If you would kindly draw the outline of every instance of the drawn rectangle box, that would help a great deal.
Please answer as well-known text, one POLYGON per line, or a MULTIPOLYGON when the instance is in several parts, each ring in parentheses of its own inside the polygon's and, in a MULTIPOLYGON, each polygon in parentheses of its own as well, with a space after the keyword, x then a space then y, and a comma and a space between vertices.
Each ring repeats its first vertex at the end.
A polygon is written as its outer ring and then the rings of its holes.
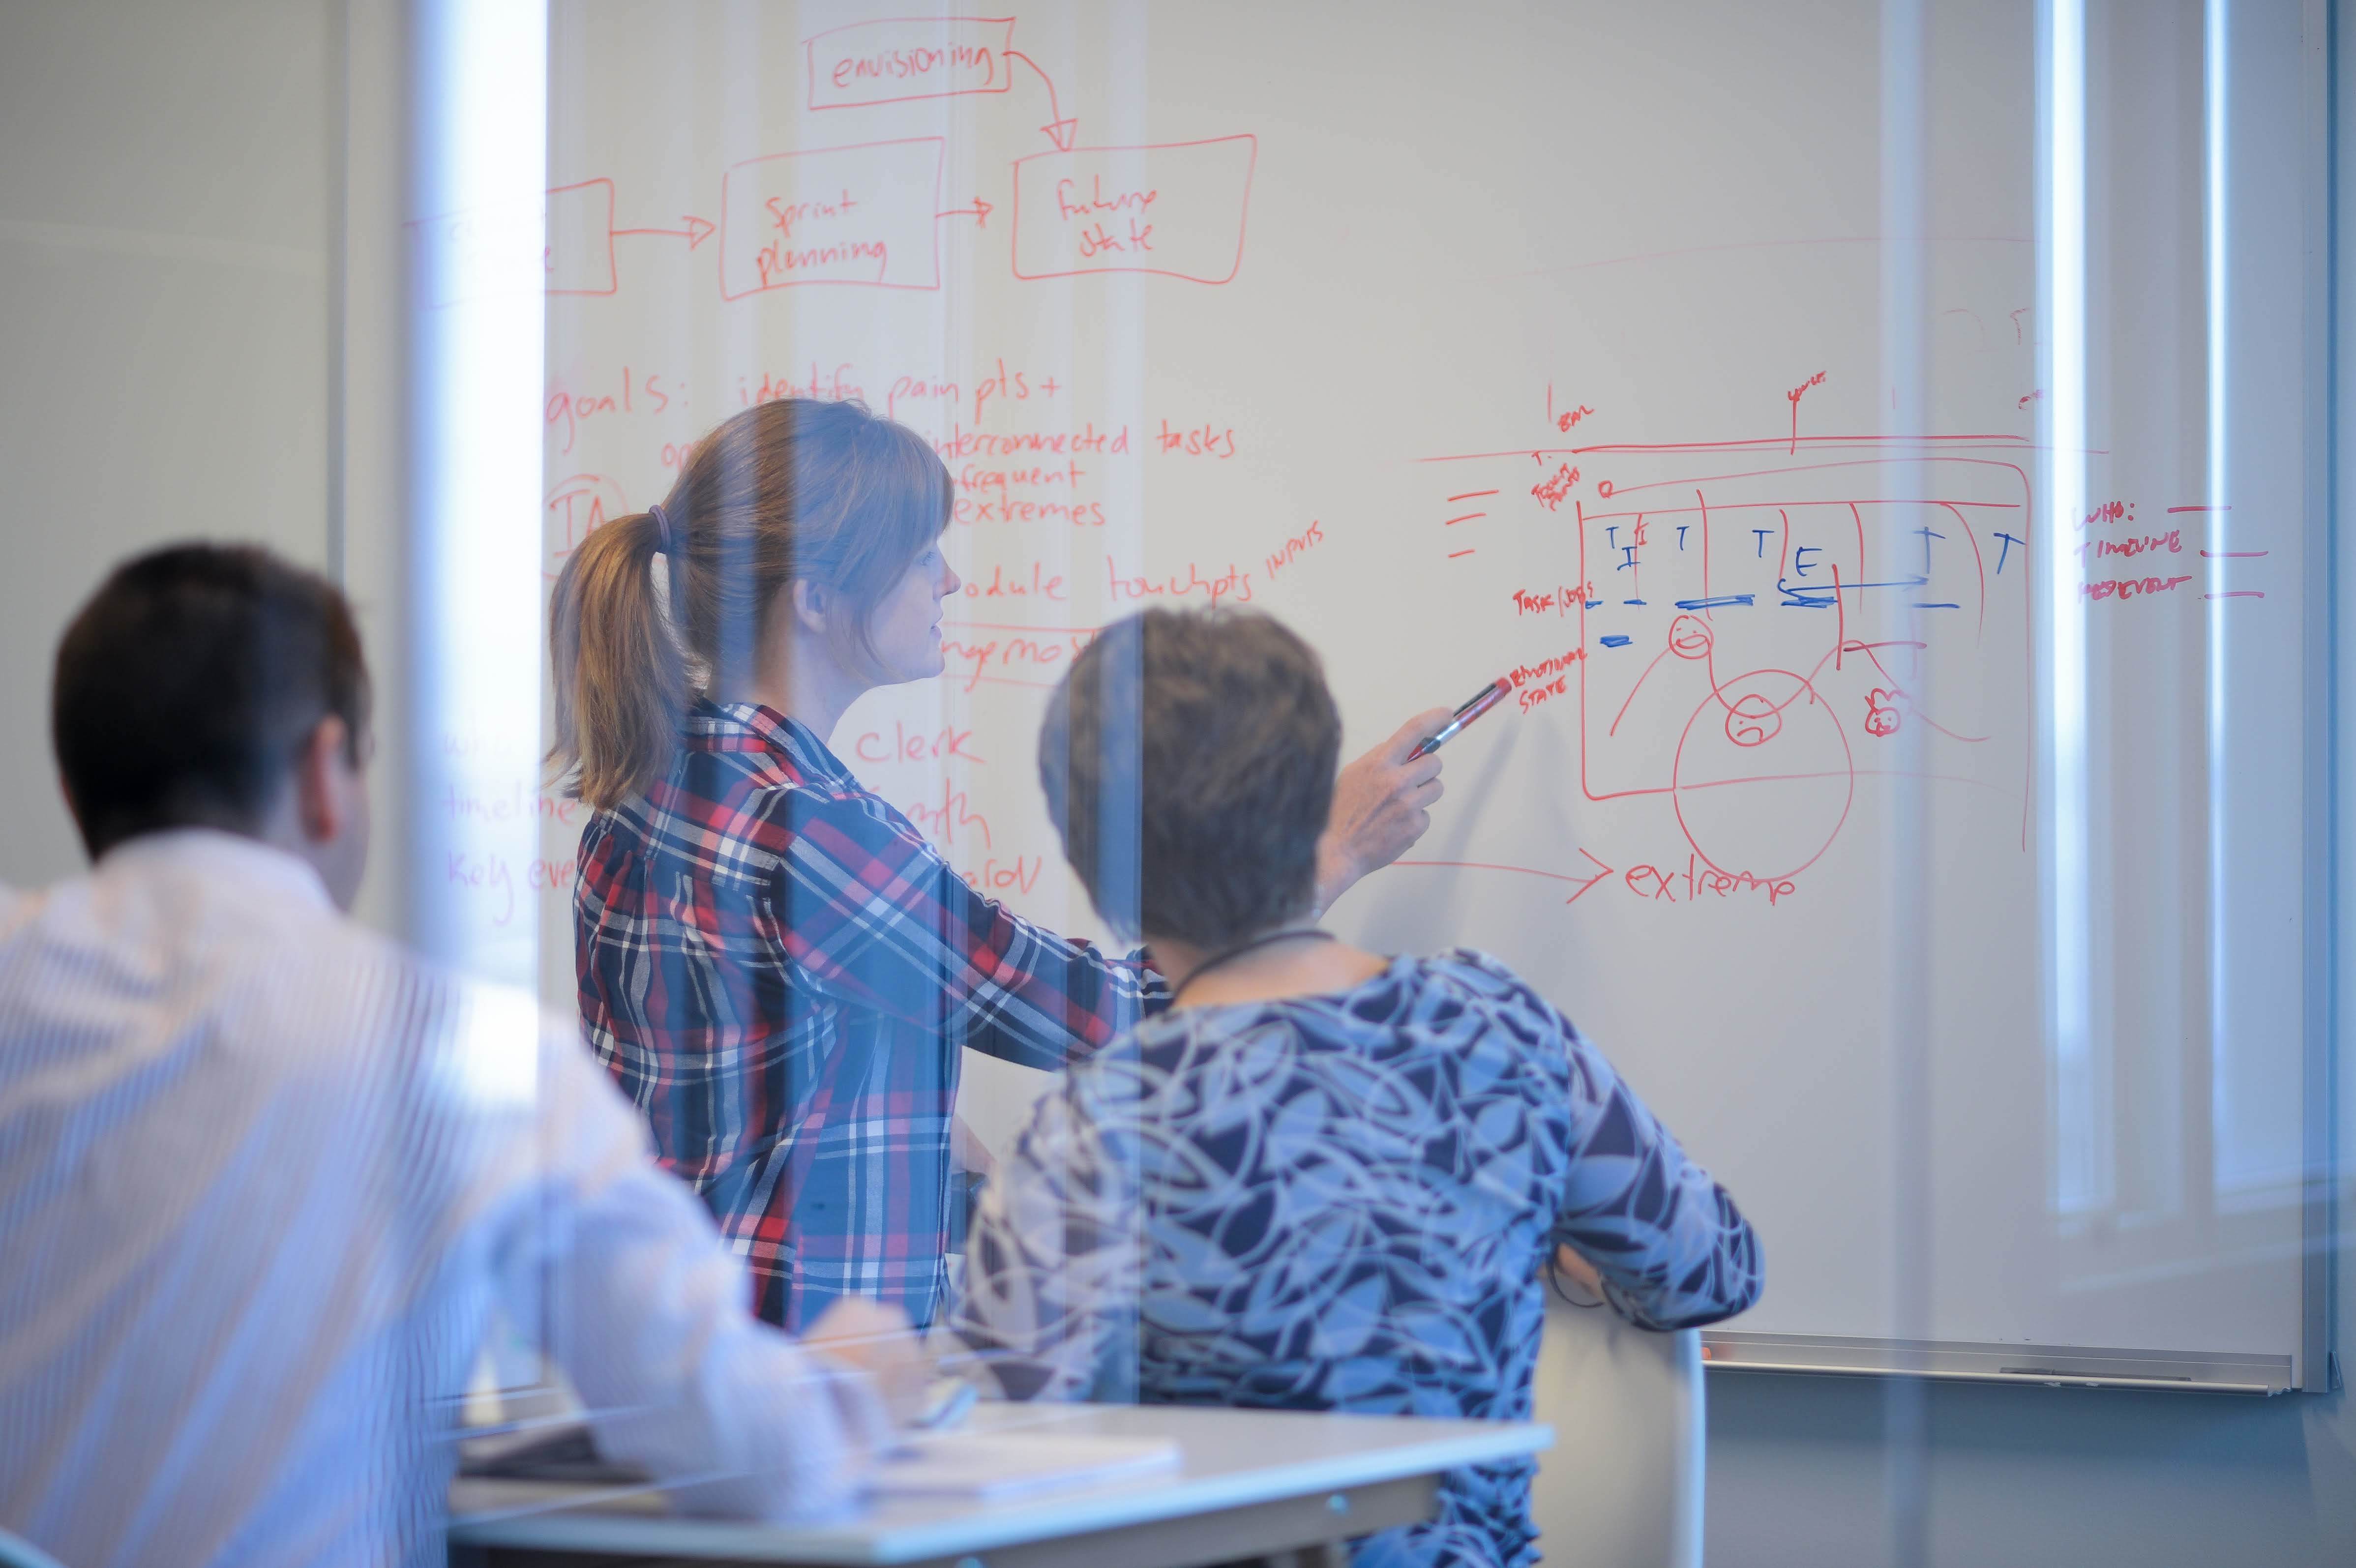
POLYGON ((613 231, 615 188, 612 180, 600 178, 552 188, 546 192, 546 224, 543 262, 548 294, 609 295, 618 292, 613 231))
POLYGON ((1019 278, 1036 279, 1112 272, 1141 272, 1220 285, 1232 280, 1240 269, 1257 146, 1256 136, 1244 134, 1194 142, 1044 153, 1016 161, 1013 208, 1013 271, 1019 278))
POLYGON ((723 175, 720 239, 722 294, 732 301, 771 290, 817 283, 927 290, 940 287, 937 236, 946 141, 930 137, 773 155, 739 164, 723 175))
POLYGON ((536 298, 544 288, 547 250, 544 205, 525 200, 503 206, 477 208, 410 221, 404 226, 409 238, 416 302, 422 309, 440 309, 464 302, 492 297, 536 298))
POLYGON ((809 82, 807 102, 811 109, 824 110, 1009 91, 1010 81, 1006 59, 1015 18, 946 17, 877 18, 827 30, 804 40, 809 82))

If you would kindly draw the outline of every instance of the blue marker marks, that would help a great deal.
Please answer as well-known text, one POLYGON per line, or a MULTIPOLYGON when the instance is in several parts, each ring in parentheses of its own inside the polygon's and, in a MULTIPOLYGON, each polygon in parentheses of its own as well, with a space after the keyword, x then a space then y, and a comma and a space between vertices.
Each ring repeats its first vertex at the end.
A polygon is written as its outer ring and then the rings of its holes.
POLYGON ((1603 602, 1600 600, 1588 600, 1584 602, 1584 608, 1592 609, 1601 607, 1603 602))
POLYGON ((1644 606, 1647 603, 1640 598, 1632 598, 1623 600, 1623 605, 1635 606, 1644 606))
POLYGON ((1953 603, 1913 603, 1911 607, 1918 609, 1960 608, 1959 604, 1953 603))
POLYGON ((1600 640, 1602 646, 1609 648, 1615 648, 1628 645, 1633 638, 1626 635, 1603 635, 1600 640))
POLYGON ((1753 605, 1755 595, 1749 593, 1676 601, 1676 607, 1686 611, 1704 611, 1720 607, 1753 605))
POLYGON ((1916 528, 1913 532, 1924 539, 1924 573, 1926 578, 1933 569, 1931 544, 1932 539, 1942 539, 1947 537, 1926 527, 1916 528))

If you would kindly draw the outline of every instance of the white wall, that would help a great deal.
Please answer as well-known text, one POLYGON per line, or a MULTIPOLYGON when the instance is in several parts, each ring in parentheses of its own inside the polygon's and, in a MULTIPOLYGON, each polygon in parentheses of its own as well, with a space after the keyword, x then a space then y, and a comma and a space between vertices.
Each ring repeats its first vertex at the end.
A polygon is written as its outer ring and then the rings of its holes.
POLYGON ((59 798, 47 736, 48 682, 59 632, 112 562, 146 545, 196 535, 262 540, 316 568, 329 562, 329 302, 333 6, 319 0, 85 0, 0 6, 0 533, 7 542, 0 603, 0 881, 38 885, 80 865, 80 846, 59 798))

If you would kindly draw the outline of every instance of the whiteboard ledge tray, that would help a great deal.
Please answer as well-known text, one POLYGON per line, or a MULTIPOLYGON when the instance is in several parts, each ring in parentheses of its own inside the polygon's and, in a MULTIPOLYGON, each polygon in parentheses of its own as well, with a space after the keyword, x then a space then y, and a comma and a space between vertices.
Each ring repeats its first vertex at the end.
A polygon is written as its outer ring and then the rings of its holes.
POLYGON ((1713 1371, 1753 1371, 1815 1374, 1903 1376, 1934 1380, 2098 1388, 2119 1388, 2270 1396, 2295 1386, 2292 1357, 1991 1343, 1730 1332, 1703 1334, 1707 1368, 1713 1371))

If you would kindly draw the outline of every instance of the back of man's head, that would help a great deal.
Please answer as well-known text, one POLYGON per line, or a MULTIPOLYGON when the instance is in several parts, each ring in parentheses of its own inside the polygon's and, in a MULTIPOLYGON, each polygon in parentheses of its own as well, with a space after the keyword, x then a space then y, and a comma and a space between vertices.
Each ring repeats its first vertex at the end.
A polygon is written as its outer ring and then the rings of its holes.
POLYGON ((341 719, 348 762, 357 768, 367 729, 369 683, 358 632, 344 597, 331 583, 257 547, 188 543, 162 548, 121 565, 77 614, 59 644, 52 685, 51 728, 54 749, 86 848, 94 859, 130 837, 177 827, 207 827, 255 833, 288 787, 294 762, 324 718, 341 719))

